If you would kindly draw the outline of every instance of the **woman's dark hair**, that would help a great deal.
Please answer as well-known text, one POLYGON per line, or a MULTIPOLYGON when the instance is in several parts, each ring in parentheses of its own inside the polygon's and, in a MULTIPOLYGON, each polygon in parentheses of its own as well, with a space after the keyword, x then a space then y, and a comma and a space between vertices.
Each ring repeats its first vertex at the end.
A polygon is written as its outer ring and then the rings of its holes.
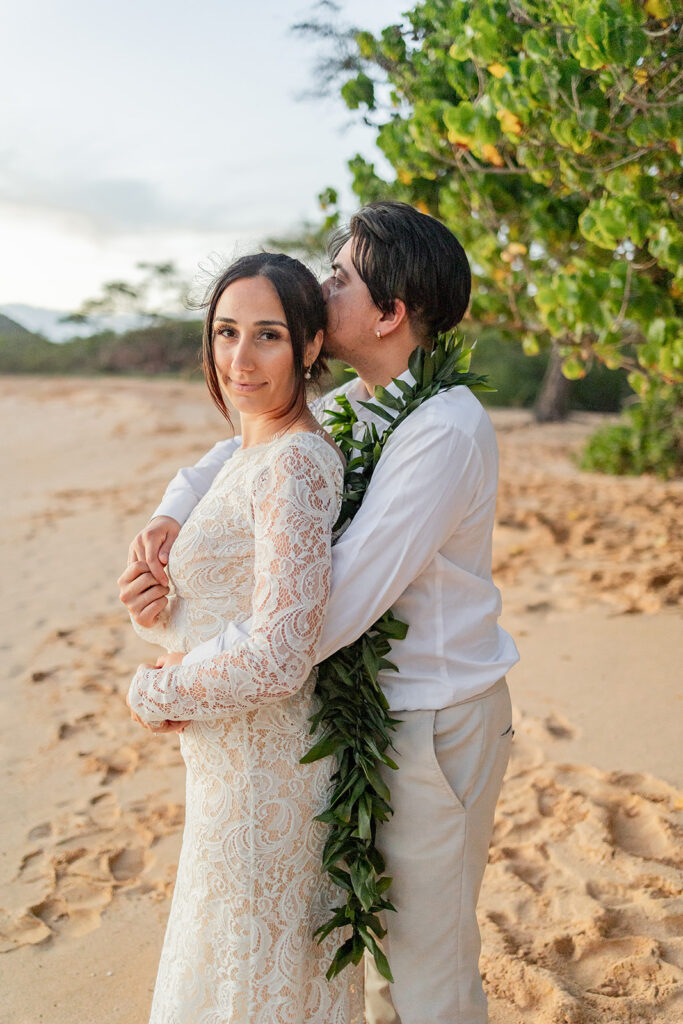
MULTIPOLYGON (((296 407, 298 413, 303 410, 306 400, 306 387, 304 359, 305 345, 313 339, 318 331, 325 328, 325 307, 321 286, 311 271, 300 261, 284 254, 264 252, 238 258, 213 282, 203 306, 207 311, 203 335, 203 370, 211 397, 225 418, 231 422, 221 389, 215 362, 213 339, 213 324, 220 297, 228 286, 238 280, 262 276, 268 279, 274 287, 281 302, 290 336, 293 353, 294 371, 294 385, 292 399, 284 415, 296 407)), ((309 368, 312 383, 327 369, 324 359, 319 356, 309 368)))
POLYGON ((471 287, 471 272, 463 247, 454 235, 435 218, 419 212, 407 204, 394 201, 377 201, 364 207, 351 218, 348 228, 334 233, 329 246, 330 259, 334 260, 345 243, 352 238, 351 259, 356 270, 368 289, 375 305, 382 313, 391 313, 396 298, 403 300, 414 329, 425 343, 433 340, 436 334, 452 329, 464 316, 469 302, 471 287))

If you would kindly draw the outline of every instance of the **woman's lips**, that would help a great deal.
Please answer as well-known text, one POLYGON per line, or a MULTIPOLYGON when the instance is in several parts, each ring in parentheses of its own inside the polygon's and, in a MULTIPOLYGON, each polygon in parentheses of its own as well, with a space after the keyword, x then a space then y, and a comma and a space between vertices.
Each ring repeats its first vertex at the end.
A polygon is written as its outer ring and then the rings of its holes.
POLYGON ((250 393, 256 391, 265 385, 261 383, 238 382, 230 379, 229 383, 236 391, 244 393, 250 393))

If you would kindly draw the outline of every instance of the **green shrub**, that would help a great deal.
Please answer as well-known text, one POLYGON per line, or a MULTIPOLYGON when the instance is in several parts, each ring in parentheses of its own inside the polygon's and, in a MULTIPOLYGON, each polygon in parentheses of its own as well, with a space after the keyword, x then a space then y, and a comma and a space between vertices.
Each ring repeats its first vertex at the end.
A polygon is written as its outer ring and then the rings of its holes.
POLYGON ((664 480, 683 475, 683 402, 674 389, 670 388, 659 392, 645 401, 631 407, 625 412, 621 423, 603 427, 590 438, 578 463, 582 469, 617 475, 638 475, 650 472, 664 480))

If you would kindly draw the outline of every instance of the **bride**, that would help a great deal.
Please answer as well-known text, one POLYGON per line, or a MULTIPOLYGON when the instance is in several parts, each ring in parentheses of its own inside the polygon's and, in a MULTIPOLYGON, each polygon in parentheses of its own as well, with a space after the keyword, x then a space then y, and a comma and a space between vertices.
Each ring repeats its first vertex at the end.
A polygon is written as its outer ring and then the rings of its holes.
POLYGON ((134 720, 155 732, 178 731, 186 767, 186 818, 176 883, 154 992, 150 1024, 349 1024, 349 971, 328 982, 324 976, 335 948, 334 936, 319 945, 312 935, 341 897, 321 872, 326 827, 312 819, 325 808, 333 766, 329 757, 304 767, 298 761, 316 739, 309 734, 315 679, 312 669, 329 593, 331 533, 340 506, 344 467, 338 449, 308 411, 305 384, 319 373, 325 312, 320 285, 300 262, 284 255, 264 253, 238 259, 216 282, 209 298, 204 337, 204 371, 211 397, 228 419, 226 399, 240 412, 242 443, 185 523, 172 549, 168 569, 170 588, 159 586, 143 561, 130 564, 118 582, 138 635, 168 650, 154 665, 139 666, 126 699, 134 720), (227 621, 254 617, 249 639, 212 661, 183 666, 182 654, 220 633, 227 621), (156 602, 137 618, 136 601, 146 606, 152 596, 156 602))

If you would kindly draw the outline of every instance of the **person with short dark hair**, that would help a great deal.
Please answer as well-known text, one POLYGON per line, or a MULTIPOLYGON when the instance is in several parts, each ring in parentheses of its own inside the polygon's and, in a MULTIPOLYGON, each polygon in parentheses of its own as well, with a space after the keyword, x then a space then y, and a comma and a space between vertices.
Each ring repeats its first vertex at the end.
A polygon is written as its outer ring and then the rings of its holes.
MULTIPOLYGON (((391 657, 400 671, 378 675, 392 712, 402 722, 395 735, 399 770, 388 774, 394 816, 378 830, 378 846, 385 857, 397 914, 387 914, 384 946, 396 981, 389 986, 366 956, 365 1006, 367 1024, 486 1024, 487 1004, 478 967, 480 944, 476 907, 492 832, 494 812, 513 740, 510 697, 505 674, 519 659, 513 639, 497 624, 502 602, 491 577, 491 551, 497 483, 497 445, 488 413, 467 387, 455 387, 425 401, 396 428, 386 444, 358 513, 332 549, 332 588, 316 656, 318 662, 357 639, 389 608, 410 627, 406 639, 393 643, 391 657)), ((471 287, 470 268, 461 244, 442 224, 404 204, 388 201, 369 204, 352 217, 348 230, 331 240, 332 274, 323 286, 327 309, 324 353, 350 363, 359 376, 312 405, 318 419, 344 394, 359 418, 358 431, 374 417, 363 405, 377 385, 396 391, 392 379, 413 381, 407 362, 416 345, 430 346, 438 333, 455 327, 466 311, 471 287)), ((165 583, 164 565, 180 525, 240 443, 238 439, 218 443, 201 461, 177 474, 147 527, 132 542, 129 558, 144 561, 158 582, 165 583)), ((234 623, 184 656, 183 664, 219 662, 249 629, 249 623, 234 623)))

